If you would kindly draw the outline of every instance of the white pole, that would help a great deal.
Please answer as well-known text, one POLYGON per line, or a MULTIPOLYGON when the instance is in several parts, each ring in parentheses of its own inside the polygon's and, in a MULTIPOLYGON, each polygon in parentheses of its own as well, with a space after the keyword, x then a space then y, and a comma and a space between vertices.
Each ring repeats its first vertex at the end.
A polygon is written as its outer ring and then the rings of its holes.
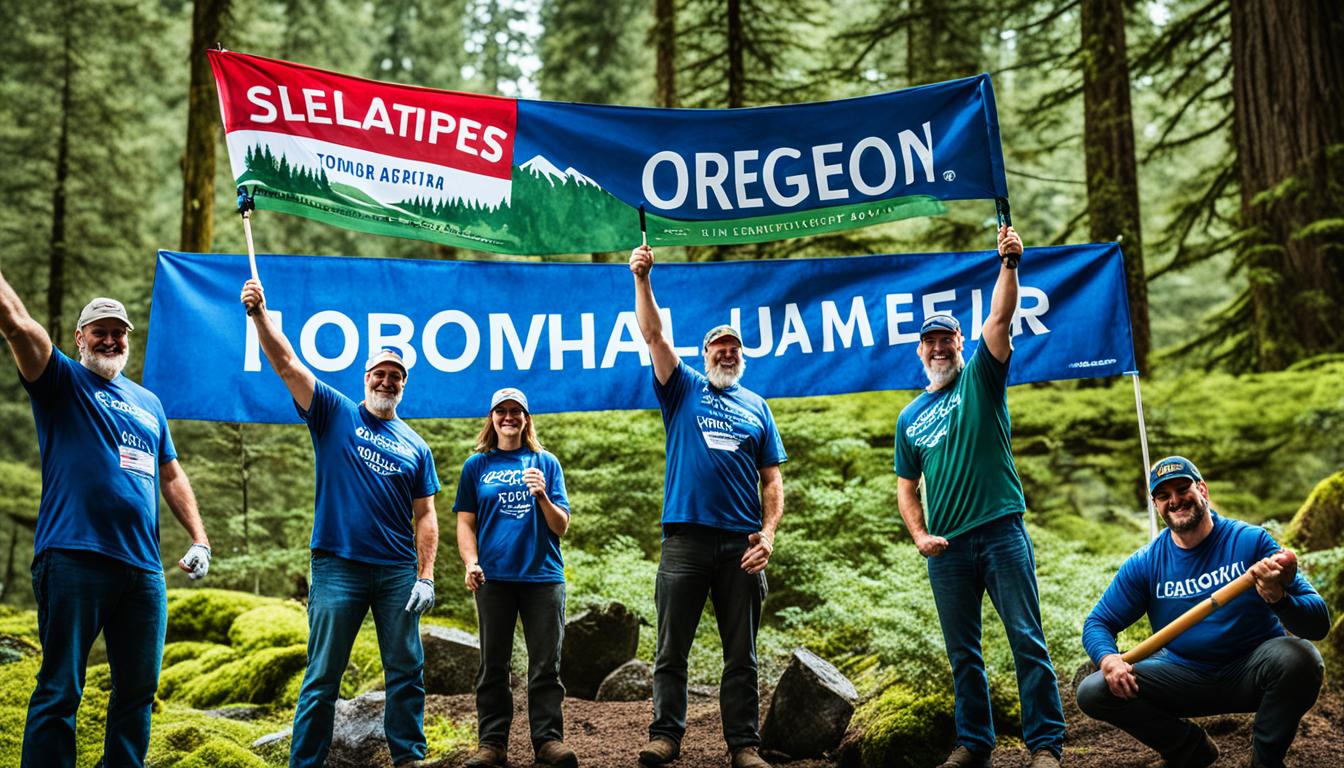
MULTIPOLYGON (((1132 374, 1133 380, 1143 464, 1142 479, 1145 491, 1147 487, 1150 461, 1144 413, 1142 402, 1139 375, 1136 371, 1132 374)), ((1145 492, 1149 516, 1149 527, 1150 539, 1156 538, 1158 533, 1156 512, 1150 495, 1145 492)))

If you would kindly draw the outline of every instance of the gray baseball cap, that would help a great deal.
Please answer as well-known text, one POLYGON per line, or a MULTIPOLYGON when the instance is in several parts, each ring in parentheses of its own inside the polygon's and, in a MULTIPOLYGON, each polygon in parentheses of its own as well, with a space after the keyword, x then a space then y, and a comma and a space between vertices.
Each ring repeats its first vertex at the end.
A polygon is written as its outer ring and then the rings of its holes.
POLYGON ((530 413, 530 408, 525 394, 520 389, 509 387, 500 389, 493 393, 491 399, 490 410, 492 410, 503 401, 512 400, 516 402, 522 407, 524 411, 530 413))
POLYGON ((404 376, 408 374, 406 366, 401 356, 395 349, 389 348, 383 348, 367 359, 365 367, 366 372, 385 362, 390 362, 400 367, 404 376))
POLYGON ((93 298, 82 310, 77 321, 76 330, 81 329, 88 324, 97 320, 110 318, 119 320, 125 324, 128 330, 133 331, 134 327, 130 321, 124 306, 121 302, 114 299, 103 297, 93 298))

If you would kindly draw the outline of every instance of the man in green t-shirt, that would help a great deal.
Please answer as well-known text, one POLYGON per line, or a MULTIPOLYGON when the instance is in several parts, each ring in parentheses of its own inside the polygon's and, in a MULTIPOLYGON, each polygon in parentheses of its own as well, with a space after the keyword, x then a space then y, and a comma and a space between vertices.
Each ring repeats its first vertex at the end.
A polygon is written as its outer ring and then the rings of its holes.
POLYGON ((1003 227, 997 236, 1001 265, 980 343, 967 363, 962 356, 964 340, 957 319, 949 314, 930 315, 922 324, 917 352, 931 384, 901 412, 896 427, 895 450, 899 510, 920 553, 927 558, 929 578, 953 674, 958 745, 941 768, 988 768, 995 743, 988 682, 981 650, 981 608, 987 590, 1004 624, 1012 648, 1018 683, 1024 741, 1033 755, 1032 768, 1058 767, 1065 727, 1055 672, 1047 651, 1041 622, 1033 548, 1022 521, 1026 506, 1011 451, 1010 419, 1005 396, 1011 351, 1011 322, 1018 305, 1018 264, 1024 247, 1012 227, 1003 227), (927 503, 922 503, 918 488, 922 475, 927 503))

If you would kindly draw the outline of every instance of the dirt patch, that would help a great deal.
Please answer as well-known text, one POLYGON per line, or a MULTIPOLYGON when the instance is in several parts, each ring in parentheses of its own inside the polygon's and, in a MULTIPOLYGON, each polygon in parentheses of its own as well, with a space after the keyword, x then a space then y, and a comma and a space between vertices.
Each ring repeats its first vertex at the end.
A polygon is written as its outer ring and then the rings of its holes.
MULTIPOLYGON (((638 752, 645 742, 652 711, 651 702, 596 702, 570 698, 565 700, 565 741, 575 750, 584 768, 635 768, 638 752)), ((1068 768, 1146 768, 1157 761, 1158 756, 1121 731, 1080 714, 1069 691, 1064 691, 1069 725, 1063 763, 1068 768)), ((1313 710, 1303 719, 1296 739, 1288 755, 1287 764, 1299 768, 1337 768, 1344 764, 1344 697, 1338 692, 1324 692, 1313 710)), ((722 768, 728 764, 716 699, 693 696, 689 706, 687 730, 682 755, 673 768, 722 768)), ((1198 719, 1219 746, 1222 755, 1214 768, 1242 768, 1250 764, 1252 715, 1243 714, 1198 719)), ((525 768, 534 764, 527 723, 525 694, 515 690, 515 714, 509 743, 509 766, 525 768)), ((475 722, 474 697, 466 696, 429 696, 426 715, 438 714, 463 723, 475 722)), ((1027 768, 1031 758, 1025 748, 1006 746, 995 751, 996 768, 1027 768)), ((785 761, 776 755, 767 755, 775 764, 798 768, 829 768, 834 764, 824 760, 785 761)), ((434 768, 459 768, 466 759, 464 755, 439 762, 434 768)))

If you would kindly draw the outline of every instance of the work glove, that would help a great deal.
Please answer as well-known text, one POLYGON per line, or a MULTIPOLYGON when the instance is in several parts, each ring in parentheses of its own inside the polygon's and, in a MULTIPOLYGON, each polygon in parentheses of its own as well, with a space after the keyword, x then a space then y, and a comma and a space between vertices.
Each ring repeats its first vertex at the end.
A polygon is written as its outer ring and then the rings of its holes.
POLYGON ((199 580, 207 575, 211 559, 211 551, 209 547, 201 544, 193 544, 179 562, 179 566, 186 572, 192 580, 199 580))
POLYGON ((435 602, 433 580, 428 578, 422 578, 417 580, 412 589, 405 611, 420 615, 432 608, 435 602))

